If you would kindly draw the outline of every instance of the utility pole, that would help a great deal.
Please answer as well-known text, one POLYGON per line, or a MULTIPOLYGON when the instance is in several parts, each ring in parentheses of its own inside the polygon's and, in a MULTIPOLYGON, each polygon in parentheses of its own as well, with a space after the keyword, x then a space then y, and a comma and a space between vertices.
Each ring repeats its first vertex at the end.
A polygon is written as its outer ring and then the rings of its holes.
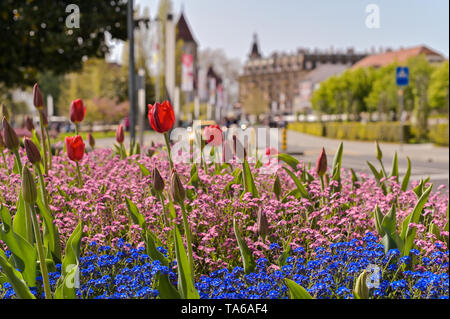
POLYGON ((135 75, 134 42, 134 33, 133 0, 128 0, 127 7, 127 24, 129 44, 129 86, 128 91, 130 107, 129 119, 130 121, 130 143, 131 149, 135 146, 136 132, 136 114, 135 91, 135 80, 136 82, 135 75))
POLYGON ((399 109, 400 133, 400 149, 401 153, 403 151, 404 135, 404 118, 403 114, 404 110, 404 92, 403 88, 401 88, 398 90, 399 102, 399 109))
POLYGON ((141 67, 138 72, 138 102, 139 110, 138 114, 139 114, 138 120, 139 134, 139 142, 142 147, 144 143, 144 134, 145 102, 145 70, 141 67))

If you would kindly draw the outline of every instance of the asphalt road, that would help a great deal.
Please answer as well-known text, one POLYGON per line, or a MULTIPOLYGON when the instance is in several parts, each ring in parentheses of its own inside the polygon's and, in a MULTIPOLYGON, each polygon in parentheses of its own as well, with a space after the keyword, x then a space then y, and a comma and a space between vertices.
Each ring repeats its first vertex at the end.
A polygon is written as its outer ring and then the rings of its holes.
MULTIPOLYGON (((412 168, 411 180, 419 180, 422 178, 430 177, 431 181, 437 186, 443 184, 449 186, 449 147, 437 147, 431 144, 407 144, 403 145, 387 143, 379 143, 383 153, 383 161, 385 167, 389 172, 395 151, 397 152, 399 161, 399 172, 401 175, 405 173, 407 168, 407 157, 411 159, 412 168)), ((332 163, 334 155, 339 145, 340 141, 331 139, 313 136, 293 131, 287 131, 287 153, 298 153, 302 151, 303 155, 292 155, 297 158, 315 163, 320 152, 323 146, 325 148, 328 158, 328 162, 332 163)), ((378 161, 375 156, 375 142, 344 141, 343 167, 348 168, 352 168, 356 171, 370 173, 366 161, 369 161, 378 168, 380 167, 378 161)), ((278 133, 280 142, 281 142, 281 129, 278 133)))
MULTIPOLYGON (((393 157, 395 152, 397 152, 399 161, 399 172, 402 176, 406 171, 407 167, 407 156, 411 159, 412 165, 412 171, 411 180, 419 180, 422 178, 430 177, 432 182, 437 186, 443 184, 449 187, 449 147, 437 147, 431 144, 406 144, 401 147, 399 144, 379 143, 383 153, 383 159, 386 170, 390 170, 393 157)), ((340 141, 331 139, 313 136, 293 131, 287 131, 287 151, 281 150, 281 143, 282 139, 281 130, 275 129, 267 130, 266 135, 261 134, 257 134, 258 144, 269 137, 279 140, 278 151, 283 152, 290 153, 295 157, 304 161, 315 163, 323 146, 326 150, 329 164, 333 162, 333 157, 339 145, 340 141)), ((344 141, 343 167, 348 168, 352 168, 357 172, 362 172, 371 173, 365 161, 369 161, 379 169, 379 164, 375 157, 375 142, 344 141)), ((151 141, 164 143, 162 134, 146 132, 144 140, 144 145, 149 146, 151 141)), ((97 147, 111 147, 115 141, 114 137, 105 139, 100 139, 96 141, 97 147)), ((128 138, 126 135, 125 144, 128 145, 128 138)))

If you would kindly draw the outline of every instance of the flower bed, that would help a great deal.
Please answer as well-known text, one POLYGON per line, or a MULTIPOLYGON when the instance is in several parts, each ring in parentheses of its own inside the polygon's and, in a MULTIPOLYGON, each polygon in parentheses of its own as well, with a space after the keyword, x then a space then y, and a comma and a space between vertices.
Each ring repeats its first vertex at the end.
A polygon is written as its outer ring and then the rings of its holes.
MULTIPOLYGON (((95 149, 95 138, 89 133, 88 141, 91 148, 87 153, 82 136, 65 137, 65 154, 48 152, 50 139, 40 138, 29 122, 32 138, 24 138, 23 147, 6 117, 2 120, 0 181, 0 295, 4 298, 48 299, 99 298, 161 298, 165 299, 232 298, 286 298, 301 299, 324 298, 448 298, 449 224, 448 190, 441 186, 434 191, 428 180, 410 181, 411 169, 410 160, 405 176, 399 175, 397 154, 389 173, 385 170, 381 148, 376 143, 376 156, 382 170, 368 162, 373 177, 342 168, 343 143, 338 149, 329 168, 325 148, 320 154, 315 167, 268 147, 265 158, 244 148, 235 134, 228 141, 219 126, 209 126, 188 144, 195 147, 183 154, 185 161, 179 161, 180 149, 171 145, 168 132, 176 122, 172 107, 168 101, 149 106, 148 118, 153 129, 165 137, 165 148, 158 144, 143 150, 136 144, 127 149, 124 144, 124 128, 119 124, 114 149, 95 149)), ((86 111, 81 99, 72 102, 71 117, 77 131, 86 111)), ((44 103, 39 88, 34 86, 34 105, 41 111, 44 103)), ((41 112, 41 136, 48 135, 45 114, 41 112)))
MULTIPOLYGON (((403 192, 396 181, 390 181, 392 192, 385 195, 374 179, 362 174, 360 182, 352 183, 351 174, 342 169, 343 182, 340 192, 331 194, 332 184, 322 192, 318 179, 309 183, 307 188, 311 199, 290 197, 285 203, 277 199, 272 190, 273 179, 261 174, 253 166, 252 171, 260 196, 254 199, 248 192, 238 200, 242 184, 232 184, 228 192, 223 191, 233 178, 230 171, 214 176, 212 166, 208 175, 199 170, 199 177, 203 187, 196 190, 195 199, 185 201, 190 210, 189 221, 193 236, 193 251, 196 267, 196 285, 202 298, 286 298, 288 294, 282 278, 291 278, 308 289, 315 298, 351 298, 355 278, 370 262, 384 269, 380 289, 374 291, 372 297, 407 298, 439 298, 448 296, 448 252, 446 244, 419 224, 415 243, 420 254, 413 268, 393 251, 385 255, 378 236, 367 236, 368 232, 376 233, 373 212, 377 204, 385 215, 394 200, 398 203, 397 217, 400 221, 411 212, 417 199, 413 189, 403 192), (232 218, 239 220, 247 244, 257 259, 260 272, 244 275, 238 246, 233 233, 232 218), (257 210, 263 206, 269 222, 270 233, 264 243, 257 235, 257 210), (277 262, 279 256, 289 237, 291 252, 285 266, 280 267, 277 262), (328 198, 327 205, 322 205, 323 197, 328 198), (396 255, 387 262, 387 255, 396 255), (359 244, 365 237, 365 245, 359 244)), ((166 245, 169 227, 165 227, 161 203, 150 193, 151 178, 142 174, 137 162, 150 170, 154 167, 158 167, 164 180, 168 180, 169 163, 165 159, 166 154, 161 152, 151 157, 138 155, 122 160, 109 149, 91 151, 80 163, 84 184, 82 188, 76 187, 76 172, 65 156, 55 156, 52 170, 47 178, 51 209, 55 212, 55 222, 61 235, 61 245, 65 243, 80 219, 84 222, 81 267, 80 275, 83 287, 78 293, 84 298, 158 298, 154 272, 162 271, 159 262, 151 261, 145 251, 140 227, 129 222, 125 198, 130 198, 136 205, 155 235, 166 245), (137 248, 123 254, 124 242, 137 248), (119 278, 131 274, 124 282, 119 278), (106 247, 97 251, 97 244, 106 247)), ((445 225, 448 193, 442 188, 431 195, 424 209, 424 217, 443 229, 445 225)), ((5 206, 14 211, 20 185, 19 176, 1 169, 0 178, 6 182, 0 185, 5 206)), ((281 193, 286 195, 295 185, 283 169, 277 173, 283 182, 281 193)), ((178 164, 176 168, 183 180, 188 181, 190 165, 178 164)), ((1 294, 7 298, 14 294, 6 283, 1 294)), ((170 275, 175 281, 177 269, 170 269, 170 275)), ((177 223, 181 224, 181 214, 177 206, 177 223)), ((13 157, 8 158, 8 167, 13 168, 13 157)), ((54 273, 51 281, 54 285, 59 275, 54 273)), ((169 258, 174 261, 174 251, 169 249, 169 258)), ((301 168, 296 174, 301 177, 301 168)))

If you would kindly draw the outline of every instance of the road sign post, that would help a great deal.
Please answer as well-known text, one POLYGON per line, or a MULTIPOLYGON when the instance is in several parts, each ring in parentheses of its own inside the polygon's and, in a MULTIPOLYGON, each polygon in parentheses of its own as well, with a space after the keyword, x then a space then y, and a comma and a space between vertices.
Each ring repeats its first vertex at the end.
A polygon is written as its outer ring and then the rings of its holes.
POLYGON ((396 82, 397 86, 399 86, 398 94, 399 100, 400 133, 400 151, 404 150, 403 149, 404 137, 404 119, 403 115, 404 109, 404 90, 403 88, 409 85, 409 68, 407 67, 397 67, 396 70, 396 82))

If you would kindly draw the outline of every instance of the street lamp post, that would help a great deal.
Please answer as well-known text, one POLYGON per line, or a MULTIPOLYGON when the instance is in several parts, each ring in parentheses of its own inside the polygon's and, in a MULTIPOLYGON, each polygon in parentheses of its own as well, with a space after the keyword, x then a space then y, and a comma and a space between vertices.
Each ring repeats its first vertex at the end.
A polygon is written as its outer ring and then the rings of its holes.
POLYGON ((129 113, 130 127, 130 143, 131 149, 134 147, 136 135, 136 129, 135 131, 136 121, 136 116, 135 93, 135 70, 134 47, 134 29, 133 4, 133 0, 128 0, 127 13, 127 24, 129 44, 129 86, 128 91, 130 107, 129 113))

